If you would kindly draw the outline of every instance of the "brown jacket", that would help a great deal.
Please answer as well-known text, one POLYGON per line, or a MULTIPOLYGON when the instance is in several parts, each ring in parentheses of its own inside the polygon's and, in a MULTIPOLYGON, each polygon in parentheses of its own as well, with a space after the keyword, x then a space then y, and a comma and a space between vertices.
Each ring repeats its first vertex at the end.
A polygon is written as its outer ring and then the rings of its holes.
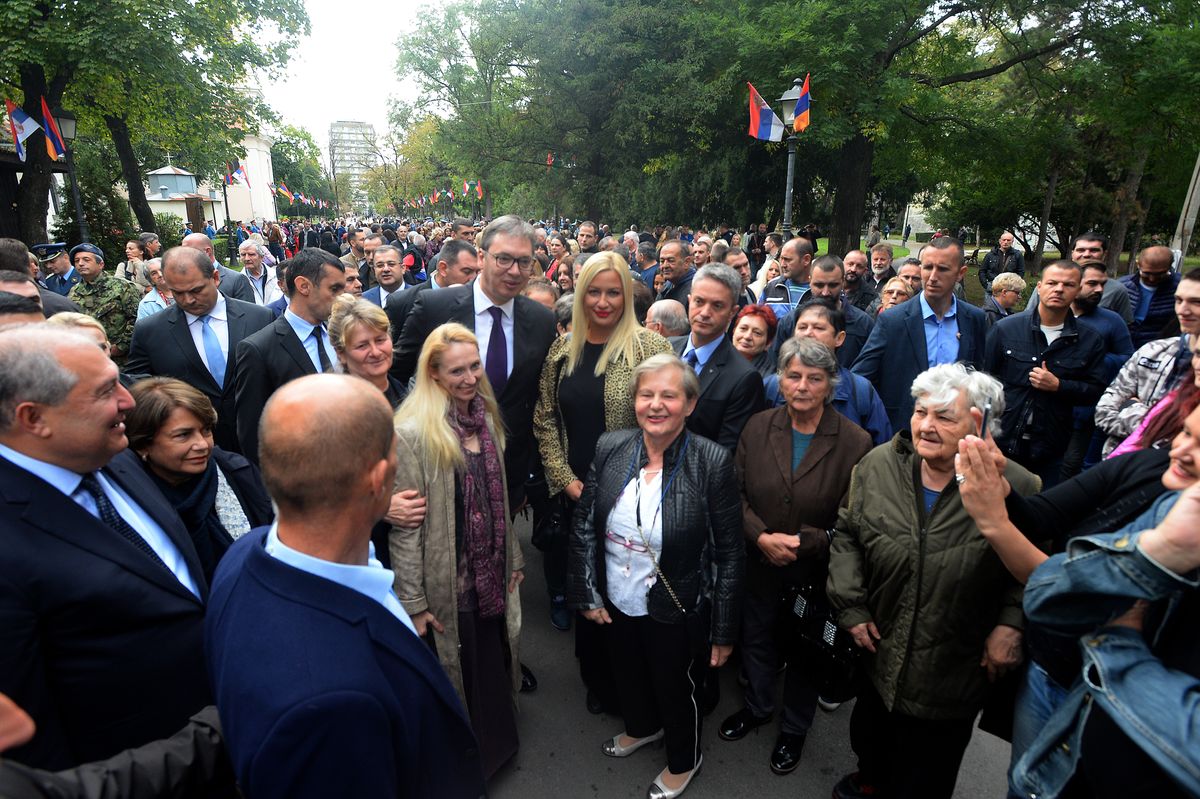
POLYGON ((872 448, 871 436, 827 404, 808 449, 796 472, 792 472, 792 428, 786 405, 751 416, 738 443, 735 461, 742 499, 743 531, 748 547, 747 586, 758 595, 771 599, 785 581, 797 584, 813 579, 824 582, 824 566, 829 546, 827 531, 835 526, 839 508, 845 501, 853 468, 872 448), (801 540, 797 561, 783 568, 771 566, 755 543, 762 532, 796 533, 801 540))

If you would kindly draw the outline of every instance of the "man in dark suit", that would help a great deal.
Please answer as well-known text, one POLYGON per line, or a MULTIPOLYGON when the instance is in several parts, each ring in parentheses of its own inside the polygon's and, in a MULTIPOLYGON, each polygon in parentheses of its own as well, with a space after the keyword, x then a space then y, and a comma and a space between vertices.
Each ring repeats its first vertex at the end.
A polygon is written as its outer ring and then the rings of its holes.
POLYGON ((710 264, 698 269, 692 282, 688 317, 691 328, 690 335, 671 339, 675 352, 697 371, 701 392, 695 409, 687 419, 688 430, 712 440, 734 452, 744 426, 751 416, 765 407, 762 378, 749 362, 734 349, 726 334, 738 307, 737 299, 741 291, 742 278, 734 269, 723 264, 710 264))
POLYGON ((286 276, 287 268, 290 263, 290 259, 282 262, 276 266, 275 274, 282 296, 265 306, 272 312, 274 318, 279 318, 288 307, 289 299, 286 293, 286 276))
POLYGON ((212 245, 212 240, 202 233, 192 233, 183 237, 181 245, 202 251, 215 265, 216 271, 220 273, 221 279, 220 291, 227 297, 250 303, 255 303, 255 295, 253 287, 247 277, 240 272, 221 265, 216 258, 212 245))
MULTIPOLYGON (((0 290, 27 296, 37 301, 45 318, 64 311, 81 312, 79 306, 64 296, 48 288, 40 280, 38 267, 33 263, 33 258, 20 240, 9 238, 0 238, 0 271, 9 273, 8 279, 0 281, 11 285, 0 290), (14 282, 23 284, 28 283, 28 287, 13 287, 14 282), (18 280, 15 275, 21 275, 18 280)), ((65 250, 54 250, 55 254, 50 260, 60 259, 67 263, 67 268, 74 272, 67 259, 65 250)), ((42 253, 52 248, 66 247, 60 244, 37 245, 42 253)), ((76 273, 72 285, 79 282, 80 278, 76 273)))
POLYGON ((123 422, 134 401, 119 382, 117 368, 89 338, 71 330, 33 324, 0 333, 0 422, 0 663, 0 690, 30 713, 38 729, 31 742, 10 752, 13 759, 36 768, 61 769, 172 735, 212 699, 203 667, 202 623, 208 587, 187 530, 127 446, 123 422))
POLYGON ((479 754, 467 715, 433 651, 417 636, 413 623, 391 590, 393 575, 372 557, 371 528, 388 510, 397 465, 391 409, 381 393, 359 378, 321 374, 297 380, 274 394, 264 413, 263 478, 279 512, 275 526, 254 530, 236 543, 218 568, 206 628, 206 657, 227 744, 242 790, 253 799, 324 797, 483 797, 486 793, 479 754), (319 462, 322 480, 312 480, 310 469, 319 462))
POLYGON ((923 248, 920 255, 923 290, 917 297, 885 312, 878 317, 865 345, 851 369, 871 381, 884 404, 893 430, 908 429, 914 403, 911 393, 912 382, 920 373, 933 366, 945 363, 963 362, 978 368, 984 361, 987 327, 986 316, 982 311, 953 297, 953 288, 965 272, 962 246, 957 240, 941 236, 923 248))
POLYGON ((391 326, 394 341, 398 341, 406 320, 416 300, 420 293, 432 289, 441 289, 469 283, 479 271, 478 254, 474 246, 467 241, 458 239, 448 239, 436 256, 432 272, 427 280, 409 288, 392 297, 385 307, 391 326))
POLYGON ((553 312, 521 294, 533 271, 534 228, 517 216, 502 216, 491 222, 480 235, 480 270, 478 278, 466 286, 420 292, 405 323, 391 374, 406 385, 415 371, 420 352, 429 333, 443 322, 459 322, 475 332, 487 375, 495 393, 509 439, 505 454, 510 504, 514 512, 521 507, 535 447, 532 431, 532 418, 541 370, 557 332, 553 312))
POLYGON ((163 279, 176 301, 167 309, 138 321, 134 329, 126 372, 177 378, 204 392, 219 415, 214 435, 216 445, 231 452, 241 452, 237 437, 233 358, 241 341, 270 324, 274 318, 268 308, 226 297, 219 292, 220 277, 205 254, 192 248, 174 247, 163 255, 163 279))
POLYGON ((237 415, 236 427, 242 454, 253 462, 258 463, 258 428, 262 411, 271 394, 286 382, 305 375, 336 371, 337 357, 325 328, 333 302, 345 290, 344 263, 326 251, 316 248, 306 248, 289 260, 285 287, 290 301, 289 307, 272 323, 241 341, 235 351, 234 386, 237 415))
MULTIPOLYGON (((388 303, 404 292, 406 287, 403 278, 404 269, 401 263, 401 250, 397 246, 386 244, 378 247, 373 254, 372 265, 364 267, 368 272, 372 272, 375 285, 363 293, 362 297, 373 304, 386 309, 388 303)), ((341 259, 344 265, 348 259, 353 260, 352 253, 341 259)))

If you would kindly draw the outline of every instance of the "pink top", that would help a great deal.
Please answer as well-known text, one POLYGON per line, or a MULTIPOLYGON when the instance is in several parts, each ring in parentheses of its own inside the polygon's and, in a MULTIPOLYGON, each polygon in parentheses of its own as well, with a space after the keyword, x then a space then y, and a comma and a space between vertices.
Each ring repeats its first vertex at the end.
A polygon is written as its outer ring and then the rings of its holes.
POLYGON ((1177 388, 1168 392, 1146 415, 1130 435, 1119 444, 1108 456, 1110 458, 1144 448, 1139 443, 1142 433, 1151 421, 1171 406, 1177 400, 1178 390, 1177 388))

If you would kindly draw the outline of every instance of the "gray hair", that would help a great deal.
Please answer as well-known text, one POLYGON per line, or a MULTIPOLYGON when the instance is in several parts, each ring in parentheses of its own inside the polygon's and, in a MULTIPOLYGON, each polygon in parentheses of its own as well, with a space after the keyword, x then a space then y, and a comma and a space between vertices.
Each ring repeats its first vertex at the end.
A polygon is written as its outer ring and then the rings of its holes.
POLYGON ((673 353, 660 353, 649 357, 634 368, 630 380, 630 393, 635 397, 641 381, 645 376, 667 369, 673 368, 679 371, 682 379, 685 395, 688 400, 694 400, 698 398, 700 393, 699 381, 694 369, 673 353))
POLYGON ((679 301, 671 299, 665 299, 654 302, 650 307, 648 313, 648 319, 662 326, 664 335, 676 336, 685 334, 689 332, 689 324, 685 307, 679 301))
POLYGON ((480 235, 480 250, 488 251, 492 242, 497 235, 502 235, 517 237, 523 237, 529 241, 531 248, 536 247, 538 242, 535 230, 530 224, 520 217, 513 215, 506 215, 497 218, 485 227, 480 235))
POLYGON ((798 360, 802 366, 823 370, 828 377, 829 389, 825 399, 825 405, 831 404, 837 387, 840 382, 840 368, 835 355, 826 345, 814 339, 806 337, 794 337, 789 339, 781 346, 778 361, 778 374, 781 378, 793 360, 798 360))
POLYGON ((265 258, 270 255, 270 250, 264 245, 257 243, 250 239, 245 239, 238 247, 239 252, 250 247, 253 247, 255 251, 260 257, 265 258))
POLYGON ((742 279, 739 273, 730 266, 723 264, 706 264, 697 270, 693 278, 693 285, 703 279, 713 280, 725 286, 730 292, 731 301, 736 304, 738 298, 742 291, 742 279))
POLYGON ((410 243, 417 247, 424 247, 426 244, 426 238, 419 233, 414 231, 410 231, 407 237, 410 243))
POLYGON ((1025 280, 1018 274, 1011 272, 1005 272, 997 275, 992 282, 992 289, 993 293, 998 290, 1013 290, 1019 292, 1023 292, 1027 287, 1025 280))
POLYGON ((924 396, 927 405, 933 408, 943 408, 953 405, 961 393, 965 393, 969 406, 982 410, 990 403, 989 429, 994 436, 1000 432, 1000 419, 1003 414, 1005 405, 1004 390, 1001 382, 987 373, 969 368, 960 362, 935 366, 921 373, 912 383, 911 393, 914 400, 924 396))
POLYGON ((49 406, 57 406, 64 402, 79 379, 79 375, 62 366, 57 356, 59 350, 71 346, 96 348, 96 341, 72 329, 40 323, 17 326, 0 333, 0 430, 7 431, 14 425, 16 407, 25 402, 34 402, 49 406))
POLYGON ((554 306, 554 312, 557 325, 565 329, 570 327, 573 317, 573 293, 569 292, 556 299, 554 306))

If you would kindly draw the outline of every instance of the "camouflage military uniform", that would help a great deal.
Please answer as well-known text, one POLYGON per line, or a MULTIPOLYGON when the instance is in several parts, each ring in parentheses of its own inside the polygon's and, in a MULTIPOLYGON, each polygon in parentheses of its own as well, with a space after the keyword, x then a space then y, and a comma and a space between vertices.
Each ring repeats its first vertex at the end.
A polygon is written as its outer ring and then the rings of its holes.
POLYGON ((99 321, 105 330, 112 349, 111 356, 116 363, 123 364, 127 355, 139 304, 144 293, 136 284, 103 272, 92 284, 82 282, 74 286, 69 293, 69 298, 80 306, 81 310, 99 321))

